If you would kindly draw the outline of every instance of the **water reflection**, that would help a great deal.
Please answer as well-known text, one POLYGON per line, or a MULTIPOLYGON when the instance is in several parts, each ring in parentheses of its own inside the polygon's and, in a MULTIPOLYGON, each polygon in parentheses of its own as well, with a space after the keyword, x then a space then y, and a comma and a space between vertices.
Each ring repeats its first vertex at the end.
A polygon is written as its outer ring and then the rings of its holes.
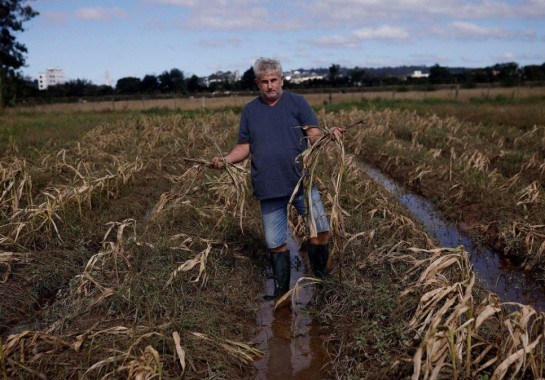
POLYGON ((444 221, 439 213, 431 202, 420 196, 411 192, 388 177, 375 168, 360 162, 358 165, 376 182, 380 184, 396 197, 412 214, 416 220, 422 223, 428 231, 429 235, 436 239, 442 247, 449 247, 454 248, 462 244, 469 254, 472 265, 477 277, 486 288, 498 295, 503 302, 517 302, 531 305, 538 310, 545 310, 545 291, 531 275, 512 265, 497 252, 477 244, 473 240, 454 225, 444 221))
MULTIPOLYGON (((263 302, 258 315, 258 324, 260 331, 255 340, 259 349, 265 353, 264 357, 255 362, 256 374, 255 379, 279 380, 288 379, 320 379, 325 378, 320 370, 325 360, 323 355, 322 342, 318 334, 318 326, 304 310, 314 296, 313 287, 305 287, 298 294, 295 307, 285 306, 274 311, 274 302, 263 302)), ((304 276, 307 269, 304 264, 305 260, 299 253, 299 244, 291 235, 288 242, 292 262, 290 286, 292 288, 300 277, 304 276)), ((266 284, 265 293, 272 294, 274 287, 273 281, 269 280, 266 284)))

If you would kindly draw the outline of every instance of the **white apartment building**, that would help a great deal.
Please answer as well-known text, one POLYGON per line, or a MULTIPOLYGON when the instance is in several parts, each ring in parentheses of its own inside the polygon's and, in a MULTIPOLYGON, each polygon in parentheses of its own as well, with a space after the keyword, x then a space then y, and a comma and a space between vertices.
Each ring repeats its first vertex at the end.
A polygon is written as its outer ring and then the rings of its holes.
POLYGON ((44 90, 51 86, 65 83, 64 73, 61 68, 49 68, 44 72, 38 73, 38 86, 39 90, 44 90))
POLYGON ((323 76, 313 72, 301 72, 297 70, 294 71, 291 71, 286 74, 285 75, 285 79, 288 81, 292 83, 299 84, 307 81, 316 80, 321 80, 325 78, 323 76))
POLYGON ((410 75, 409 76, 413 78, 425 78, 429 77, 429 73, 424 73, 420 70, 414 70, 412 74, 410 75))

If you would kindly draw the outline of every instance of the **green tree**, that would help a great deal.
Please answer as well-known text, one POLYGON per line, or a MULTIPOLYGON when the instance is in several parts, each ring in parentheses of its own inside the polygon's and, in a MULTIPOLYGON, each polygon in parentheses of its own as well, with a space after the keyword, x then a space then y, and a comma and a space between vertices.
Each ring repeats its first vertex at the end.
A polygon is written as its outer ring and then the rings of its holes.
POLYGON ((471 70, 466 73, 466 81, 469 83, 490 83, 492 79, 490 71, 483 68, 477 68, 471 70))
POLYGON ((130 95, 139 93, 141 86, 141 79, 134 77, 125 77, 119 79, 116 84, 116 91, 121 94, 126 94, 130 95))
POLYGON ((184 75, 182 71, 176 68, 172 68, 170 72, 170 76, 173 86, 174 93, 175 92, 179 93, 181 92, 185 92, 186 84, 184 75))
POLYGON ((199 92, 202 90, 202 86, 200 85, 200 81, 198 77, 195 75, 193 75, 188 79, 187 84, 187 89, 189 93, 194 93, 199 92))
POLYGON ((350 81, 352 85, 356 85, 358 86, 362 84, 366 74, 365 70, 360 68, 356 66, 352 71, 350 75, 350 81))
POLYGON ((173 92, 173 85, 172 80, 168 71, 165 71, 159 75, 158 78, 159 84, 159 88, 162 93, 168 93, 173 92))
POLYGON ((253 90, 257 89, 255 81, 256 77, 252 66, 249 69, 244 72, 241 78, 240 84, 240 89, 243 90, 253 90))
POLYGON ((164 93, 185 92, 185 80, 183 72, 178 69, 174 68, 169 71, 165 71, 158 76, 159 84, 159 89, 164 93))
POLYGON ((525 80, 534 81, 540 81, 545 80, 545 63, 541 65, 528 65, 523 68, 523 77, 525 80))
POLYGON ((452 82, 453 76, 449 69, 445 67, 442 67, 437 64, 436 64, 430 68, 430 71, 429 80, 431 84, 447 84, 452 82))
POLYGON ((0 110, 4 108, 6 96, 9 96, 7 84, 9 77, 15 77, 17 69, 25 65, 25 58, 24 54, 28 52, 25 45, 16 41, 15 33, 24 31, 23 23, 38 15, 38 12, 34 11, 29 5, 25 5, 26 0, 1 0, 0 3, 0 110))
POLYGON ((154 75, 145 75, 141 82, 141 90, 146 93, 151 93, 156 92, 159 88, 159 83, 158 78, 154 75))
POLYGON ((329 68, 329 80, 331 84, 335 85, 337 81, 338 77, 340 73, 340 65, 336 64, 332 64, 329 68))
POLYGON ((522 73, 517 63, 513 62, 509 62, 503 63, 496 64, 492 66, 492 70, 495 75, 500 82, 505 86, 513 86, 519 83, 520 78, 522 73))

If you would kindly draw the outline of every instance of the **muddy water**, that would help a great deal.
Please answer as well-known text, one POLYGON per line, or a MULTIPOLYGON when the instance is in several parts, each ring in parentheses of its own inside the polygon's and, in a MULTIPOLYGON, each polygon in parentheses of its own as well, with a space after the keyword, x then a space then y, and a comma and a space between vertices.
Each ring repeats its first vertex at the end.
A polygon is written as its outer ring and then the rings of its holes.
POLYGON ((517 302, 531 305, 538 310, 545 310, 545 289, 529 274, 511 264, 500 254, 478 244, 454 225, 444 221, 439 213, 431 202, 409 191, 386 176, 376 169, 360 162, 360 166, 373 180, 381 185, 394 195, 413 215, 415 219, 421 222, 426 228, 429 234, 439 241, 442 247, 455 247, 462 245, 469 254, 472 265, 477 277, 489 291, 497 293, 502 302, 517 302))
MULTIPOLYGON (((260 327, 260 332, 255 341, 260 349, 265 353, 264 357, 255 362, 255 379, 279 380, 292 379, 322 379, 327 377, 321 372, 321 368, 326 361, 323 355, 322 341, 317 330, 317 325, 305 311, 305 307, 313 299, 313 287, 305 287, 299 292, 294 307, 287 305, 274 311, 274 301, 263 302, 258 315, 257 322, 260 327)), ((292 237, 288 242, 288 249, 290 250, 292 266, 290 283, 292 288, 299 278, 306 275, 308 271, 302 256, 298 253, 298 244, 292 237)), ((272 294, 274 289, 273 279, 267 281, 266 290, 267 294, 272 294)))

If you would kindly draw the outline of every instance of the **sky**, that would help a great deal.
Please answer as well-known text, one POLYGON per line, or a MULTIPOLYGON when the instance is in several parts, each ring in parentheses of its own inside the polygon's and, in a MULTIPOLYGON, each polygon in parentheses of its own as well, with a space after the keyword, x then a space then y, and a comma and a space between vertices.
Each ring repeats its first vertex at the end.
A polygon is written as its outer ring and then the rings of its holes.
POLYGON ((334 64, 350 68, 416 65, 454 67, 486 67, 498 63, 515 62, 521 66, 545 63, 545 0, 279 0, 273 1, 243 0, 39 0, 26 2, 40 14, 24 24, 25 31, 16 34, 16 39, 27 47, 26 66, 22 70, 23 74, 34 78, 48 68, 62 68, 67 80, 84 79, 99 85, 104 84, 107 76, 113 86, 119 78, 131 76, 141 78, 148 74, 158 75, 173 68, 181 69, 185 76, 206 76, 219 71, 239 71, 242 75, 259 56, 279 59, 285 71, 299 69, 326 68, 334 64))

